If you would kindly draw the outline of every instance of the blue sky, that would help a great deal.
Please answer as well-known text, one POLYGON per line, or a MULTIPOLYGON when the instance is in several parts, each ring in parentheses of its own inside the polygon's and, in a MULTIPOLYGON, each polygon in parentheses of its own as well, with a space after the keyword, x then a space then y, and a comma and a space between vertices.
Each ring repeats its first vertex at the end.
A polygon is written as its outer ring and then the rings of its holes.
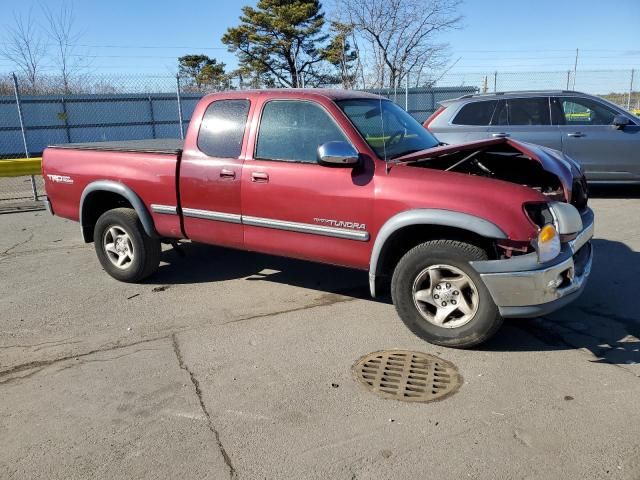
MULTIPOLYGON (((565 71, 573 67, 576 47, 580 49, 579 70, 640 69, 640 0, 543 0, 527 1, 505 0, 466 0, 460 10, 464 17, 461 28, 444 35, 441 40, 451 43, 451 61, 459 59, 452 72, 521 71, 565 71)), ((83 33, 77 53, 87 55, 93 71, 112 74, 126 73, 167 74, 176 71, 176 57, 189 53, 206 53, 234 67, 235 59, 219 41, 227 27, 237 24, 241 6, 255 2, 208 0, 193 0, 189 2, 146 0, 75 1, 76 20, 83 33)), ((11 20, 11 12, 26 14, 31 8, 38 18, 38 2, 34 0, 0 0, 0 43, 4 28, 11 20)), ((0 59, 0 71, 9 71, 12 66, 4 59, 0 59)), ((41 0, 54 9, 62 0, 41 0)), ((330 11, 331 1, 325 1, 325 7, 330 11)))

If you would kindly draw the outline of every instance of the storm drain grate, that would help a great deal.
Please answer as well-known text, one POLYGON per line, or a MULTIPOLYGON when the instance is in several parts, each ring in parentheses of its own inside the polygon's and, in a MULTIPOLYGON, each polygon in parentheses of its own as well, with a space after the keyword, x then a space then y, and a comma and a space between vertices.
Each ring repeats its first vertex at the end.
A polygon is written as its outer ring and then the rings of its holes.
POLYGON ((460 385, 462 380, 455 366, 451 363, 435 356, 423 353, 403 350, 389 350, 371 353, 361 358, 353 367, 356 378, 370 391, 385 398, 411 402, 429 402, 442 399, 456 392, 460 385))

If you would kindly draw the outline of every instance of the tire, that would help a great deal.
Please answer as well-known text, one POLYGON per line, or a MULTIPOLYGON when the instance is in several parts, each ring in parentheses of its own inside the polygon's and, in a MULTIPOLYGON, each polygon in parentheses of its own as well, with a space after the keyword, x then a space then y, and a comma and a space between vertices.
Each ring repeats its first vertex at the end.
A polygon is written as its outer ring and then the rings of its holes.
POLYGON ((151 238, 146 234, 135 210, 128 208, 116 208, 108 211, 101 215, 96 223, 94 230, 94 243, 97 256, 104 270, 111 276, 120 281, 131 283, 138 282, 150 276, 157 270, 160 261, 161 245, 160 240, 151 238))
POLYGON ((502 318, 490 294, 479 275, 469 264, 469 261, 488 259, 486 252, 478 247, 467 243, 451 240, 434 240, 420 244, 405 254, 398 263, 393 274, 391 287, 392 299, 398 314, 407 327, 415 334, 430 343, 454 348, 469 348, 484 342, 494 335, 502 324, 502 318), (445 312, 451 311, 445 318, 445 312))

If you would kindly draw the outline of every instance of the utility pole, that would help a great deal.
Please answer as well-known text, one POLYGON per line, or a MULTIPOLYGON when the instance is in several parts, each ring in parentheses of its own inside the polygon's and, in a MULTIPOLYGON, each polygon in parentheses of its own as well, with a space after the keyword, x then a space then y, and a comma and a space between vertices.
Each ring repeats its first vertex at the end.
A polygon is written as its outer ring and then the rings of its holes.
POLYGON ((577 67, 579 54, 579 50, 580 49, 576 48, 576 53, 574 65, 574 71, 573 84, 572 89, 575 90, 575 85, 576 79, 577 67))
POLYGON ((569 69, 567 72, 566 89, 567 90, 569 90, 570 78, 571 72, 569 69))
POLYGON ((497 79, 498 73, 496 70, 494 73, 494 93, 497 92, 497 79))

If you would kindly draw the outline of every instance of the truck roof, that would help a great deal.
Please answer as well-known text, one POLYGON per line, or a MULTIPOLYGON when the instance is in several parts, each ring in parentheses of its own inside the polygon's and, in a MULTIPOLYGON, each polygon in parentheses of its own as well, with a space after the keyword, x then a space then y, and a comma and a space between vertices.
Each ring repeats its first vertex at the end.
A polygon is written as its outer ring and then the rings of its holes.
POLYGON ((249 97, 263 95, 275 98, 312 98, 323 97, 332 100, 357 99, 387 99, 384 97, 366 92, 352 90, 321 88, 271 88, 269 89, 255 89, 227 91, 208 94, 207 97, 225 96, 225 98, 234 97, 246 98, 249 97))

